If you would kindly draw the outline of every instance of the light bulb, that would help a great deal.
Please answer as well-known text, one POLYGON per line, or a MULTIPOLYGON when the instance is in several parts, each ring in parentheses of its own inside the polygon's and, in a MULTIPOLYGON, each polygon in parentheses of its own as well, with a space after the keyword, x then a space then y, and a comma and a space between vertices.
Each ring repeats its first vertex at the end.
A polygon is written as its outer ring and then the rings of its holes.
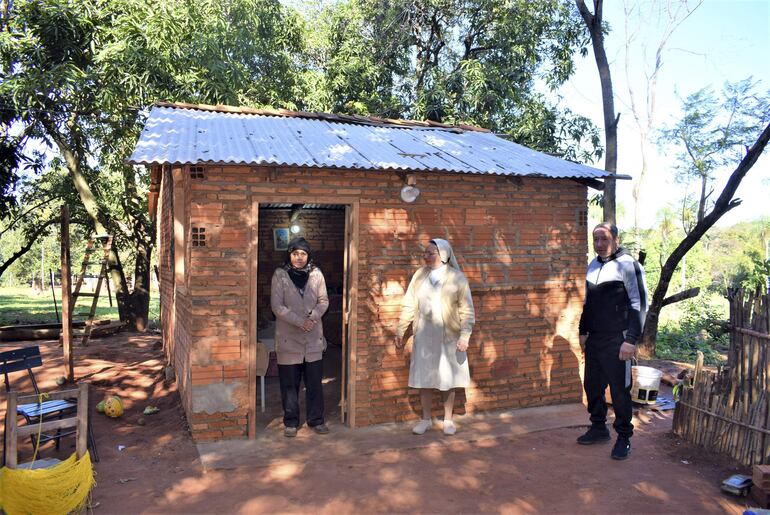
POLYGON ((400 192, 400 196, 401 200, 407 203, 412 203, 418 198, 420 194, 420 190, 415 186, 406 185, 402 188, 400 192))

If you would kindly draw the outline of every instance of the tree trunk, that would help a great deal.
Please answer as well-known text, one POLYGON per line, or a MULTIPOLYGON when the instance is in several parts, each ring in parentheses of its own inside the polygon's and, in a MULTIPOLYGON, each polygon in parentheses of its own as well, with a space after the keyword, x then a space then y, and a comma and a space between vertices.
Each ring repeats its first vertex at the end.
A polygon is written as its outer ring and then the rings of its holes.
MULTIPOLYGON (((643 117, 641 109, 637 107, 636 96, 634 91, 635 83, 630 74, 631 64, 630 51, 634 37, 629 35, 630 26, 636 26, 639 31, 639 24, 629 23, 629 19, 634 8, 629 9, 628 5, 624 1, 626 35, 625 48, 625 65, 626 81, 630 102, 630 107, 639 131, 641 159, 641 169, 632 189, 632 196, 634 200, 634 233, 638 236, 639 219, 648 167, 647 158, 650 146, 649 135, 653 129, 656 110, 657 79, 663 64, 663 54, 669 40, 678 27, 702 4, 703 0, 699 1, 694 7, 689 8, 687 0, 681 0, 675 9, 670 4, 666 10, 669 17, 656 49, 652 73, 646 75, 646 91, 643 117), (684 14, 680 11, 684 7, 684 14)), ((640 10, 642 5, 651 6, 650 13, 657 7, 656 3, 643 0, 635 3, 640 10)), ((640 19, 644 17, 640 12, 640 19)))
POLYGON ((150 260, 152 249, 152 245, 137 245, 137 250, 134 277, 135 277, 133 290, 130 295, 131 313, 132 318, 131 322, 137 331, 147 331, 149 319, 150 283, 150 260))
MULTIPOLYGON (((65 159, 68 170, 85 209, 94 223, 96 234, 110 234, 106 222, 102 220, 102 215, 99 210, 97 201, 80 169, 80 161, 74 152, 67 145, 56 141, 65 159)), ((124 322, 130 321, 131 317, 127 303, 128 296, 128 289, 124 272, 117 250, 117 246, 113 239, 113 244, 109 256, 108 266, 109 274, 113 284, 120 320, 124 322)))
POLYGON ((697 217, 697 221, 700 222, 705 215, 706 199, 706 194, 708 178, 703 174, 701 184, 701 192, 699 202, 697 217))
MULTIPOLYGON (((94 224, 95 231, 99 234, 109 234, 108 225, 101 212, 95 197, 81 170, 81 156, 65 140, 52 123, 47 122, 43 125, 56 143, 65 161, 68 171, 85 209, 94 224)), ((128 289, 124 272, 117 249, 114 239, 109 255, 108 262, 108 271, 111 278, 118 307, 119 319, 132 325, 134 318, 131 313, 128 289)))
POLYGON ((130 322, 137 331, 144 331, 148 329, 149 316, 151 257, 153 246, 154 223, 148 229, 144 222, 144 216, 134 222, 134 240, 136 244, 135 255, 134 286, 130 296, 130 322))
MULTIPOLYGON (((610 71, 605 49, 602 27, 602 18, 603 0, 594 0, 594 14, 592 15, 586 6, 584 0, 575 0, 577 6, 590 34, 595 58, 600 78, 603 106, 605 138, 605 171, 615 175, 617 168, 617 127, 619 115, 615 113, 613 91, 610 71)), ((614 177, 607 177, 605 181, 603 200, 604 221, 616 224, 616 181, 614 177)))
POLYGON ((660 310, 663 306, 669 284, 677 266, 687 253, 718 220, 726 213, 741 204, 741 199, 732 199, 742 180, 755 163, 764 150, 770 139, 770 124, 768 124, 752 147, 748 151, 730 177, 716 202, 712 211, 696 224, 690 232, 679 244, 666 261, 661 270, 659 282, 653 294, 647 314, 639 351, 642 357, 653 357, 655 352, 660 310))
POLYGON ((139 201, 139 197, 136 186, 136 177, 132 167, 127 167, 123 170, 124 186, 127 198, 124 204, 124 209, 132 221, 133 231, 133 240, 136 246, 135 255, 134 286, 130 296, 130 323, 139 331, 144 331, 148 328, 149 316, 151 255, 153 247, 155 232, 155 223, 147 223, 147 213, 143 203, 139 201))

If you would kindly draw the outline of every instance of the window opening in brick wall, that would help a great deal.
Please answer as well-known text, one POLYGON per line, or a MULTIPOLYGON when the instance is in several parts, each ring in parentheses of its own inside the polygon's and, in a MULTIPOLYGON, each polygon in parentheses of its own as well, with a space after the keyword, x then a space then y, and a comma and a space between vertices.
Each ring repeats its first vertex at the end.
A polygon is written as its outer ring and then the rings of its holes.
POLYGON ((205 173, 205 167, 201 166, 191 166, 190 169, 190 175, 192 179, 197 179, 202 180, 206 178, 205 173))
POLYGON ((205 233, 205 228, 197 227, 192 227, 192 247, 202 247, 206 246, 205 233))
POLYGON ((578 213, 578 220, 579 226, 586 227, 588 224, 588 211, 586 210, 580 210, 578 213))

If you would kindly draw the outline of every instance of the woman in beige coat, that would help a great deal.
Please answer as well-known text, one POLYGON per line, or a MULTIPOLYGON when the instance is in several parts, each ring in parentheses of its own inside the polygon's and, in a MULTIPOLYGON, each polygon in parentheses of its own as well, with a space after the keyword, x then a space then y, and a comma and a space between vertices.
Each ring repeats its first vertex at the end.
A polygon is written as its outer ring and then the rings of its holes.
POLYGON ((425 265, 414 274, 404 297, 402 311, 397 330, 396 346, 400 348, 404 345, 403 336, 411 323, 414 335, 408 386, 419 389, 423 417, 413 429, 413 433, 422 435, 432 426, 431 415, 433 389, 442 391, 444 406, 443 432, 451 436, 457 431, 452 417, 456 388, 469 387, 470 377, 466 352, 475 320, 475 312, 467 279, 461 271, 449 243, 442 239, 432 239, 424 254, 425 265))
POLYGON ((321 318, 328 308, 328 298, 324 275, 312 262, 310 245, 302 237, 291 240, 288 246, 288 259, 285 265, 274 272, 271 287, 271 308, 276 317, 275 341, 285 427, 284 436, 295 437, 300 425, 298 396, 303 377, 306 389, 306 422, 316 433, 327 434, 329 430, 325 423, 322 384, 322 355, 324 348, 324 338, 321 318))

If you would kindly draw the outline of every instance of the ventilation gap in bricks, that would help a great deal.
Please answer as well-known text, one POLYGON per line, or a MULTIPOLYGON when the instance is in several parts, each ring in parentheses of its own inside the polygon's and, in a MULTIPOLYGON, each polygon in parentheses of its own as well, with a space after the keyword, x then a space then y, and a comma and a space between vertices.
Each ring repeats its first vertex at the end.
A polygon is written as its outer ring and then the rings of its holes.
POLYGON ((192 227, 192 247, 206 247, 206 241, 205 228, 199 227, 192 227))
POLYGON ((192 179, 204 180, 206 178, 205 171, 205 167, 201 166, 191 166, 190 169, 190 175, 192 179))

